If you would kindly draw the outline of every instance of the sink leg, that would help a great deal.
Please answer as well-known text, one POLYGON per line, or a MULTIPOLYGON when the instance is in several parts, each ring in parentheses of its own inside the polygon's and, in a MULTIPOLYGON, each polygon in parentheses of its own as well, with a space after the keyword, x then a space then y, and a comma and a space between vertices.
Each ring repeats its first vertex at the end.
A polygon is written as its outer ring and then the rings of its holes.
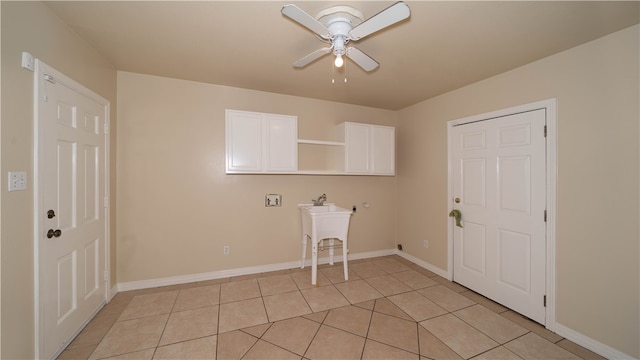
POLYGON ((330 239, 329 240, 329 263, 330 265, 334 265, 334 239, 332 238, 330 239))
POLYGON ((302 254, 301 267, 299 268, 303 269, 305 267, 306 255, 307 239, 308 241, 309 236, 305 234, 303 234, 302 239, 302 254))
POLYGON ((311 268, 312 279, 311 283, 315 286, 317 282, 317 277, 318 247, 318 243, 315 238, 314 240, 312 237, 311 241, 312 245, 312 270, 311 268))
POLYGON ((347 256, 348 250, 347 243, 347 239, 345 238, 346 239, 342 240, 343 256, 343 263, 344 271, 345 281, 348 280, 348 267, 347 256))

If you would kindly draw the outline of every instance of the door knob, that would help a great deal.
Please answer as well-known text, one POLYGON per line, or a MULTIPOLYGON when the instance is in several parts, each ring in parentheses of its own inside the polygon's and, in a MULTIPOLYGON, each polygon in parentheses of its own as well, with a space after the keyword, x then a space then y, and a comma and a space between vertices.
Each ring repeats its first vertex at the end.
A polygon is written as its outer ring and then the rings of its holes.
POLYGON ((461 216, 462 216, 460 211, 456 209, 454 209, 449 213, 449 217, 451 217, 455 218, 456 226, 460 227, 462 228, 463 226, 461 224, 461 216))
POLYGON ((50 219, 54 217, 55 217, 55 211, 53 210, 48 210, 47 213, 47 217, 50 219))
POLYGON ((460 203, 460 198, 457 197, 454 199, 455 203, 460 203))
POLYGON ((49 229, 47 233, 47 238, 58 237, 60 237, 62 233, 62 231, 58 229, 54 230, 53 229, 49 229))

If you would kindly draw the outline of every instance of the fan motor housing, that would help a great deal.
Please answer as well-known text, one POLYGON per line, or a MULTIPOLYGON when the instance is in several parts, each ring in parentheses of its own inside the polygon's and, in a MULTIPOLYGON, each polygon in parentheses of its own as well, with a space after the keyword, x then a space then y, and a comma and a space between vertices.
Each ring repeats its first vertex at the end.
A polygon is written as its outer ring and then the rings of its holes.
POLYGON ((351 26, 354 26, 359 24, 364 20, 364 16, 362 12, 349 6, 333 6, 322 11, 317 14, 316 19, 323 24, 328 27, 333 23, 337 21, 346 22, 351 26))
POLYGON ((346 45, 349 40, 349 33, 355 24, 361 23, 364 17, 361 12, 349 6, 333 6, 322 11, 317 15, 316 19, 325 25, 329 31, 330 35, 330 41, 332 44, 333 49, 332 53, 335 55, 345 55, 346 51, 346 45))

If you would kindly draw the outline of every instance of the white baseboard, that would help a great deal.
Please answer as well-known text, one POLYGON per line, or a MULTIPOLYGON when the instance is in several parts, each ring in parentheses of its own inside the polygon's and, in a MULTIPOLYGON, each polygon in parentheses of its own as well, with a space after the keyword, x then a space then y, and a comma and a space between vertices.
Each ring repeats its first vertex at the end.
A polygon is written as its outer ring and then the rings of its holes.
POLYGON ((624 353, 611 347, 597 341, 581 333, 567 327, 557 322, 555 324, 555 332, 559 335, 579 345, 604 357, 608 359, 635 359, 634 357, 624 353))
MULTIPOLYGON (((112 290, 113 295, 119 291, 126 291, 182 284, 203 281, 254 274, 275 271, 290 269, 300 267, 300 261, 280 263, 259 266, 240 268, 203 273, 138 281, 118 283, 116 292, 112 290)), ((395 250, 391 249, 354 254, 349 254, 349 260, 356 260, 391 255, 395 254, 395 250)), ((324 264, 329 263, 329 257, 323 257, 318 259, 318 264, 324 264)), ((342 255, 336 255, 333 260, 337 262, 342 262, 342 255)), ((307 267, 311 261, 307 258, 307 267)))
POLYGON ((107 303, 111 301, 115 296, 118 292, 118 283, 111 288, 109 293, 107 294, 108 300, 107 298, 107 303))
POLYGON ((411 262, 424 268, 425 269, 430 271, 436 274, 449 280, 451 280, 446 270, 443 270, 427 262, 400 250, 395 250, 395 254, 402 257, 411 262))

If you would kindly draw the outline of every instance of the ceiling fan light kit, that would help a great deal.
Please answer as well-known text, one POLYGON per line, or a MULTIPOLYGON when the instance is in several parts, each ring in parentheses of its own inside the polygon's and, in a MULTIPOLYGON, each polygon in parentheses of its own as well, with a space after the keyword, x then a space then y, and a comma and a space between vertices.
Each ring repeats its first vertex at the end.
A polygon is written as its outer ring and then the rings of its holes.
POLYGON ((291 4, 283 6, 281 13, 315 33, 321 40, 328 42, 330 46, 319 49, 294 62, 293 66, 297 68, 304 67, 325 55, 331 53, 335 56, 334 65, 339 68, 344 64, 343 56, 347 57, 367 72, 375 70, 379 65, 377 61, 355 47, 346 45, 351 41, 356 41, 406 19, 410 16, 410 9, 404 2, 400 1, 393 4, 365 21, 362 12, 349 6, 333 6, 322 11, 314 18, 295 5, 291 4))

